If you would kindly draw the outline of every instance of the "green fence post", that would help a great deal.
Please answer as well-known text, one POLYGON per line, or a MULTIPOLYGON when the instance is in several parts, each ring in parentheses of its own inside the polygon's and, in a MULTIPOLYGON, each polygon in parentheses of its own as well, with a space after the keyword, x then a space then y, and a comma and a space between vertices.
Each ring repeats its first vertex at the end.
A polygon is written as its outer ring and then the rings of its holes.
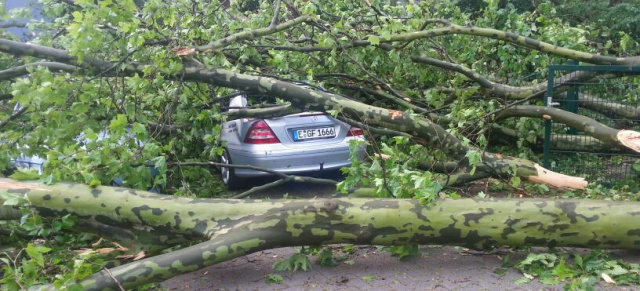
MULTIPOLYGON (((545 129, 543 149, 543 167, 550 169, 550 150, 551 128, 552 130, 551 124, 551 120, 545 120, 545 129)), ((548 88, 547 93, 544 98, 544 106, 552 106, 553 100, 553 92, 555 73, 555 69, 553 66, 549 66, 548 71, 548 88)))
MULTIPOLYGON (((578 113, 578 105, 579 100, 578 95, 578 90, 576 85, 575 84, 570 86, 570 88, 567 92, 567 96, 565 104, 565 110, 574 113, 578 113)), ((567 133, 570 134, 577 134, 577 129, 570 127, 567 133)), ((567 64, 570 65, 579 65, 579 62, 578 62, 574 60, 569 60, 567 64)), ((573 73, 577 71, 575 71, 570 71, 570 73, 573 73)))

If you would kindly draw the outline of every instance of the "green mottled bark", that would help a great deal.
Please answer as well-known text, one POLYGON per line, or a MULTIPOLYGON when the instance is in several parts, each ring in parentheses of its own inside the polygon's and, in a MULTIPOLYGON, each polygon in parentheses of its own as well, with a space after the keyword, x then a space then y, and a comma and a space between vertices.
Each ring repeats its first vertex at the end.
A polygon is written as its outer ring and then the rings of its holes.
MULTIPOLYGON (((79 282, 87 290, 106 290, 117 287, 114 277, 125 289, 161 280, 257 251, 276 247, 343 243, 385 245, 410 244, 441 244, 458 245, 474 248, 489 248, 503 245, 520 246, 566 246, 600 248, 640 249, 640 212, 638 203, 609 201, 517 199, 445 199, 424 207, 415 199, 378 199, 344 198, 304 200, 269 200, 191 199, 160 195, 123 188, 105 187, 90 188, 84 185, 60 183, 53 186, 0 179, 0 194, 16 195, 28 199, 30 206, 45 216, 54 216, 64 213, 75 214, 81 222, 96 223, 127 230, 134 228, 171 235, 187 236, 205 242, 177 251, 145 259, 111 269, 111 276, 104 270, 79 282)), ((163 241, 168 247, 172 241, 163 241)))

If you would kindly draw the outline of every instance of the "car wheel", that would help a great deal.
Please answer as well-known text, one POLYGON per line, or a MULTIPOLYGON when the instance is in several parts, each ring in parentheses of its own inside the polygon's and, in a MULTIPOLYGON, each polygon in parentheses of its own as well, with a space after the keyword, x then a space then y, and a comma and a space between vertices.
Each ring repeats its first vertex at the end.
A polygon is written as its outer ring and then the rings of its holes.
MULTIPOLYGON (((226 186, 228 190, 235 190, 240 188, 240 180, 235 174, 234 168, 220 166, 220 171, 223 184, 226 186)), ((223 154, 220 158, 220 163, 231 165, 232 163, 230 159, 227 151, 225 150, 223 154)))

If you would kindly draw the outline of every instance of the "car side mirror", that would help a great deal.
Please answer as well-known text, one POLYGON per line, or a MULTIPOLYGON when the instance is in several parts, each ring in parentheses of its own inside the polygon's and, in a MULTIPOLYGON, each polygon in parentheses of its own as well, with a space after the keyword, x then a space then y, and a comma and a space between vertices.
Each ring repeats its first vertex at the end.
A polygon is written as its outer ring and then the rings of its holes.
POLYGON ((231 99, 229 104, 230 110, 234 109, 234 107, 246 107, 248 103, 246 97, 242 95, 234 97, 231 99))

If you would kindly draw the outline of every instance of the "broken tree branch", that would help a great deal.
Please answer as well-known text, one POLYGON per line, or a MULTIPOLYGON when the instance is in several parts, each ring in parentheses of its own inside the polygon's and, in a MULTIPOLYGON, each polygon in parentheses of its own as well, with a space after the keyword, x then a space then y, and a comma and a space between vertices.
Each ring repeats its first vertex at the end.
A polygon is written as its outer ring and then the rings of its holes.
MULTIPOLYGON (((544 95, 548 89, 548 82, 543 82, 529 86, 521 87, 516 87, 493 82, 474 71, 462 65, 456 64, 435 59, 422 56, 413 56, 412 59, 414 62, 423 63, 459 73, 464 75, 481 86, 486 89, 491 93, 513 99, 535 98, 544 95)), ((580 71, 567 74, 554 80, 555 88, 561 89, 574 82, 586 81, 596 76, 597 72, 580 71)))
POLYGON ((7 80, 23 76, 29 74, 29 68, 36 67, 43 67, 53 72, 59 71, 73 73, 77 72, 78 68, 75 66, 57 62, 35 62, 7 69, 0 71, 0 80, 7 80))
POLYGON ((513 117, 529 117, 551 119, 557 122, 565 124, 584 132, 597 139, 603 142, 611 145, 625 147, 636 152, 640 153, 640 132, 629 130, 620 130, 609 127, 591 118, 548 106, 518 105, 506 109, 500 112, 496 117, 497 120, 513 117))
POLYGON ((280 24, 272 27, 261 28, 249 31, 244 31, 239 33, 233 34, 222 39, 210 43, 206 45, 192 47, 193 50, 197 52, 206 52, 215 51, 237 42, 239 41, 252 39, 279 32, 280 31, 288 29, 304 22, 308 22, 313 21, 313 18, 309 16, 301 16, 294 19, 280 24))

